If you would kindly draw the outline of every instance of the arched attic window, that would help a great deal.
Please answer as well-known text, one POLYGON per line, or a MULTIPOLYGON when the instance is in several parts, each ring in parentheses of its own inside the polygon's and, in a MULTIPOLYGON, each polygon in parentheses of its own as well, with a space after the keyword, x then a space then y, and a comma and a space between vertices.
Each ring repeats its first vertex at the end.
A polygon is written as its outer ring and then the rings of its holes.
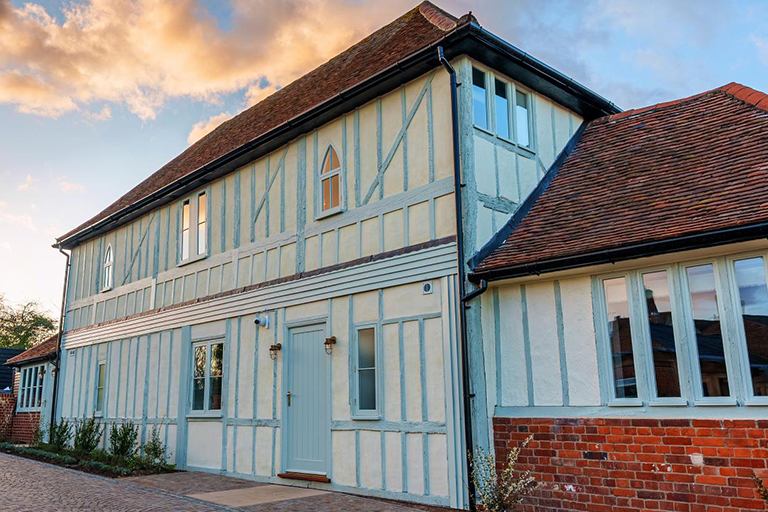
POLYGON ((109 244, 106 249, 104 257, 103 274, 104 279, 103 283, 103 290, 108 290, 112 288, 113 282, 113 252, 111 244, 109 244))
POLYGON ((339 158, 335 149, 329 145, 324 158, 320 174, 321 204, 321 214, 331 213, 340 209, 341 203, 341 191, 340 187, 341 173, 341 167, 339 158))

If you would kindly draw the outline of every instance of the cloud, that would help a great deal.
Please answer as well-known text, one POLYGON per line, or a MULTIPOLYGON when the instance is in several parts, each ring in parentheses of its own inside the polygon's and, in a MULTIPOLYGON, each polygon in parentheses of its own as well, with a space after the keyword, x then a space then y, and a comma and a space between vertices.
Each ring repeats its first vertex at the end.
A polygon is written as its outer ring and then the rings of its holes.
POLYGON ((108 105, 104 105, 100 111, 93 112, 87 111, 83 112, 83 116, 86 121, 90 122, 94 122, 105 121, 111 119, 112 115, 111 109, 108 105))
POLYGON ((33 179, 31 175, 27 173, 25 180, 17 186, 17 190, 20 191, 30 190, 32 186, 33 179))
POLYGON ((37 231, 37 227, 34 222, 31 216, 24 214, 19 214, 9 211, 9 204, 0 200, 0 223, 23 228, 33 231, 37 231))
POLYGON ((225 31, 212 15, 193 0, 95 0, 65 3, 57 20, 44 7, 29 2, 16 8, 9 0, 0 0, 0 103, 12 104, 21 112, 52 117, 75 111, 87 112, 90 105, 100 102, 124 105, 142 120, 153 119, 168 99, 183 97, 213 102, 221 95, 251 88, 258 83, 286 84, 341 51, 411 4, 401 0, 382 5, 344 0, 288 0, 281 2, 266 0, 231 0, 233 26, 225 31))
POLYGON ((756 35, 752 35, 751 40, 755 47, 758 53, 759 58, 764 65, 768 65, 768 38, 762 38, 756 35))
POLYGON ((208 119, 194 124, 187 138, 187 142, 191 145, 209 133, 225 121, 232 118, 234 116, 228 112, 224 112, 208 119))
POLYGON ((56 182, 57 182, 61 191, 65 193, 72 192, 81 192, 85 190, 85 186, 82 184, 68 181, 67 176, 61 176, 56 178, 56 182))

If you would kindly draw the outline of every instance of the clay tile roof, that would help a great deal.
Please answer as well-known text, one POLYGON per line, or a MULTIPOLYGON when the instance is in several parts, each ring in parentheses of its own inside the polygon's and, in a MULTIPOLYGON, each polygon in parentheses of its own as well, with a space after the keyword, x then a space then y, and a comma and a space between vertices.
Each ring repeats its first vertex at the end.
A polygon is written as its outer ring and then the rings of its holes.
POLYGON ((768 222, 768 95, 742 85, 733 83, 692 97, 608 116, 592 121, 545 191, 535 201, 526 215, 508 226, 511 231, 495 249, 491 245, 485 249, 486 256, 473 268, 477 275, 533 265, 543 268, 545 262, 604 251, 768 222))
POLYGON ((51 337, 21 353, 7 360, 5 364, 9 366, 20 366, 24 364, 47 359, 53 359, 57 353, 59 335, 56 334, 51 337))
POLYGON ((93 218, 58 238, 62 240, 120 211, 222 156, 283 125, 290 120, 324 103, 350 88, 376 75, 406 57, 436 42, 457 26, 457 19, 429 2, 425 1, 416 7, 317 68, 276 92, 218 127, 147 178, 93 218))

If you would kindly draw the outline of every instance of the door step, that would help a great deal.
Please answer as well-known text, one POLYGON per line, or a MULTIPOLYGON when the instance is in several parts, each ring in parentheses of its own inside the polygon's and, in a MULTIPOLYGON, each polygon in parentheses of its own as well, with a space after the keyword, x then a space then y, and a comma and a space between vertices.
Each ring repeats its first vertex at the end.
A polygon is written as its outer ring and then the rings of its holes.
POLYGON ((279 473, 277 476, 280 478, 289 479, 310 481, 326 483, 330 483, 331 481, 328 477, 324 475, 304 473, 294 472, 286 472, 284 473, 279 473))

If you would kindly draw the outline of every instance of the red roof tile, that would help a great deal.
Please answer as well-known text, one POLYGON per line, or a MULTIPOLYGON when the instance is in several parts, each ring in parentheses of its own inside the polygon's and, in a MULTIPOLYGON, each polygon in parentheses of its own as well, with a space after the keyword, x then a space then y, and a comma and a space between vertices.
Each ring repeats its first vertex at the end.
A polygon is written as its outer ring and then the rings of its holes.
POLYGON ((604 117, 591 122, 549 186, 504 241, 474 268, 479 277, 488 272, 640 244, 768 222, 768 96, 740 84, 731 83, 717 89, 684 99, 604 117))
MULTIPOLYGON (((436 42, 457 26, 457 19, 429 2, 425 1, 393 22, 380 29, 324 64, 276 92, 215 129, 139 184, 97 215, 59 238, 63 240, 147 197, 153 193, 251 141, 283 125, 287 122, 335 97, 344 91, 378 74, 409 55, 436 42)), ((471 22, 470 16, 461 19, 471 22)))
POLYGON ((36 361, 55 357, 58 347, 58 341, 59 337, 57 333, 55 335, 19 354, 7 360, 5 364, 9 366, 19 366, 27 362, 36 361))

